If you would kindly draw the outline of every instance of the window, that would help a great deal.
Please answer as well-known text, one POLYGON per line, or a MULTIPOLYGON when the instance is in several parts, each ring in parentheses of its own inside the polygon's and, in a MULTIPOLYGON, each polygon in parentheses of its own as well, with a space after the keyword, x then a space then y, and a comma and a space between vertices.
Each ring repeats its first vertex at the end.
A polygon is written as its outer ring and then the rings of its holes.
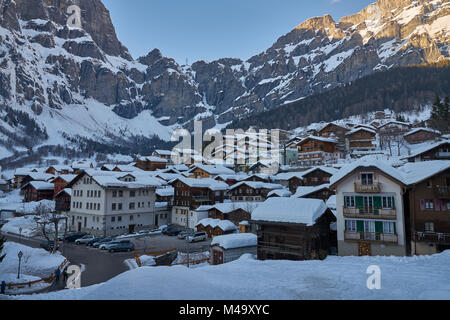
POLYGON ((434 229, 434 223, 432 222, 428 222, 430 223, 425 223, 425 232, 435 232, 434 229))
POLYGON ((391 197, 382 197, 382 204, 383 208, 385 208, 389 209, 393 208, 393 198, 391 197))
POLYGON ((118 206, 118 210, 122 210, 123 208, 123 207, 122 203, 119 203, 118 206))
POLYGON ((118 218, 118 222, 121 222, 122 221, 122 217, 120 215, 118 218))
POLYGON ((344 196, 344 203, 345 207, 350 208, 354 208, 355 206, 355 197, 353 196, 344 196))
POLYGON ((383 233, 388 234, 395 234, 395 223, 393 222, 383 222, 383 233))
POLYGON ((130 191, 130 197, 135 197, 135 191, 130 191))
POLYGON ((113 198, 117 197, 117 191, 113 191, 112 196, 113 198))
POLYGON ((133 221, 134 219, 133 215, 130 216, 130 221, 133 221))
POLYGON ((372 185, 374 181, 374 177, 373 173, 361 173, 361 180, 363 185, 372 185))
POLYGON ((123 190, 119 191, 118 195, 119 193, 119 197, 123 197, 123 191, 121 191, 123 190))
POLYGON ((375 233, 375 221, 364 221, 364 231, 370 233, 375 233))
POLYGON ((357 225, 356 220, 346 220, 346 230, 349 231, 356 232, 357 230, 357 225))
POLYGON ((434 201, 432 200, 425 200, 425 209, 432 210, 434 209, 434 201))
POLYGON ((363 197, 363 204, 365 208, 372 208, 373 206, 373 197, 363 197))
POLYGON ((111 217, 111 222, 115 222, 115 217, 111 217))
POLYGON ((112 211, 116 211, 116 203, 113 203, 112 206, 112 211))
POLYGON ((427 181, 426 183, 426 187, 429 188, 433 187, 432 186, 432 182, 431 181, 427 181))

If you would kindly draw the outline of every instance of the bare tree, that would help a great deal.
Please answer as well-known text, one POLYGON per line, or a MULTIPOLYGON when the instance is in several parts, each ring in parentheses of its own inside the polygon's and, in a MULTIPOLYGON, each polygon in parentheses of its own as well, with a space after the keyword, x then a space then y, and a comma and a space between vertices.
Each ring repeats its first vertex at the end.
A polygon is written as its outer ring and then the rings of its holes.
POLYGON ((53 209, 51 205, 44 203, 40 203, 34 210, 33 212, 36 216, 35 220, 42 231, 43 235, 47 240, 49 242, 51 242, 50 236, 47 231, 49 227, 54 230, 54 245, 51 253, 56 253, 58 246, 59 241, 58 240, 59 225, 60 221, 64 220, 68 221, 66 216, 57 214, 55 210, 53 209))

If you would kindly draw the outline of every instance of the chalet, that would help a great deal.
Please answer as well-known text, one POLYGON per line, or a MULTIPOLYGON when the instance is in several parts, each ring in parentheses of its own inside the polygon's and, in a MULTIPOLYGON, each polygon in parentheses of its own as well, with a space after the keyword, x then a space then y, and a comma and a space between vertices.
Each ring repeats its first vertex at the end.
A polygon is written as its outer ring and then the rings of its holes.
POLYGON ((64 165, 53 165, 55 166, 50 166, 45 172, 45 173, 53 175, 71 174, 74 171, 72 167, 64 165))
POLYGON ((331 177, 330 188, 336 191, 337 223, 338 251, 340 256, 386 255, 403 256, 407 254, 409 245, 405 232, 405 221, 408 217, 404 215, 404 188, 403 175, 396 169, 380 161, 374 160, 367 161, 359 160, 342 168, 339 172, 331 177))
POLYGON ((351 131, 346 134, 346 148, 349 153, 360 152, 373 151, 376 149, 376 145, 377 135, 376 131, 366 127, 358 127, 351 131))
POLYGON ((156 191, 156 202, 164 202, 168 204, 168 206, 172 206, 174 197, 174 192, 175 192, 173 187, 166 187, 162 188, 158 188, 156 191))
POLYGON ((285 186, 283 187, 288 187, 291 193, 295 192, 299 186, 303 186, 304 185, 303 180, 303 172, 287 172, 283 173, 280 173, 274 176, 273 179, 274 183, 276 183, 285 186))
POLYGON ((71 204, 72 189, 66 188, 56 194, 54 200, 55 198, 55 209, 58 214, 64 214, 68 216, 70 214, 71 204))
POLYGON ((406 196, 410 201, 406 204, 410 215, 407 229, 408 238, 411 242, 411 255, 418 255, 423 254, 427 255, 441 252, 445 250, 450 250, 450 161, 428 161, 430 162, 409 163, 400 169, 406 177, 405 181, 408 185, 406 196))
POLYGON ((306 166, 321 165, 327 163, 336 163, 338 159, 342 158, 343 154, 337 150, 337 146, 338 142, 336 139, 325 138, 321 137, 309 136, 303 140, 298 144, 299 156, 298 162, 302 166, 306 166))
POLYGON ((211 243, 210 248, 210 265, 218 265, 234 261, 240 258, 242 255, 247 254, 257 255, 257 235, 250 233, 241 233, 237 234, 233 234, 214 237, 211 243))
POLYGON ((279 162, 277 161, 265 160, 261 160, 250 166, 249 171, 253 173, 260 174, 273 175, 278 173, 279 169, 279 162))
POLYGON ((152 154, 152 156, 158 157, 166 160, 171 163, 172 151, 168 150, 155 150, 152 154))
POLYGON ((438 131, 430 128, 415 128, 405 134, 404 135, 404 140, 410 144, 415 144, 424 143, 424 142, 437 140, 441 135, 442 134, 438 131))
POLYGON ((230 221, 217 219, 206 218, 198 222, 195 226, 197 231, 205 231, 208 235, 209 238, 213 238, 214 236, 218 236, 235 233, 237 229, 236 225, 230 221))
POLYGON ((141 157, 137 159, 134 165, 136 167, 142 170, 147 171, 155 171, 161 169, 166 169, 168 161, 165 159, 159 157, 151 156, 149 157, 141 157))
POLYGON ((378 127, 378 133, 380 141, 380 145, 382 149, 383 149, 386 143, 386 139, 390 139, 391 137, 395 137, 402 136, 411 130, 412 126, 410 123, 408 123, 397 121, 392 120, 385 123, 378 127))
POLYGON ((207 208, 208 212, 209 212, 208 217, 210 218, 224 220, 228 220, 232 222, 237 226, 243 221, 247 221, 251 219, 251 213, 261 204, 256 202, 235 202, 231 203, 222 203, 216 204, 207 208))
POLYGON ((314 167, 307 170, 303 172, 302 178, 303 182, 302 186, 318 186, 329 183, 331 178, 338 170, 332 167, 324 166, 320 166, 318 167, 314 167))
POLYGON ((412 152, 406 157, 405 157, 400 160, 406 160, 409 162, 417 162, 435 160, 450 160, 450 140, 445 140, 438 142, 426 145, 426 146, 416 149, 412 152))
POLYGON ((283 198, 288 198, 292 196, 292 192, 290 190, 286 189, 277 189, 269 192, 267 196, 268 198, 277 197, 283 198))
POLYGON ((330 190, 330 185, 328 184, 322 184, 324 185, 314 186, 302 186, 298 187, 296 193, 291 197, 298 198, 304 198, 319 199, 324 201, 328 200, 330 196, 334 195, 334 191, 330 190))
POLYGON ((235 173, 234 171, 224 166, 206 165, 193 165, 189 172, 190 174, 190 178, 200 179, 207 178, 213 178, 219 175, 234 175, 235 173))
POLYGON ((244 181, 234 185, 230 187, 228 192, 233 202, 240 202, 244 201, 247 202, 251 202, 255 201, 258 202, 262 202, 266 200, 270 191, 280 189, 284 189, 284 187, 280 185, 271 183, 253 182, 244 181))
POLYGON ((72 174, 73 173, 75 174, 79 174, 83 171, 94 168, 94 164, 90 161, 86 160, 79 160, 74 162, 73 162, 71 166, 73 170, 72 174))
POLYGON ((219 175, 214 178, 215 180, 224 182, 231 186, 248 178, 248 175, 244 174, 231 174, 227 175, 223 174, 221 175, 219 175))
POLYGON ((336 145, 336 149, 342 152, 345 152, 345 147, 346 135, 350 130, 349 128, 339 125, 335 123, 330 123, 326 125, 318 132, 318 133, 320 137, 337 139, 338 143, 336 145))
POLYGON ((54 186, 54 194, 55 196, 62 190, 66 188, 69 183, 77 177, 77 175, 63 174, 65 175, 60 175, 50 181, 54 186))
POLYGON ((251 182, 249 181, 258 182, 269 183, 270 181, 270 176, 266 174, 260 173, 254 173, 244 178, 243 181, 251 182))
POLYGON ((26 177, 30 177, 28 176, 33 173, 37 173, 42 172, 37 169, 21 168, 19 168, 15 170, 14 175, 14 180, 13 187, 16 188, 20 189, 21 188, 26 184, 32 180, 25 180, 26 177))
POLYGON ((377 120, 382 120, 386 119, 386 115, 384 111, 379 111, 375 112, 374 118, 377 120))
POLYGON ((199 207, 212 205, 223 202, 228 198, 226 193, 229 187, 226 183, 208 178, 201 179, 185 178, 177 178, 169 183, 174 187, 174 202, 172 210, 172 223, 181 226, 185 226, 192 230, 199 221, 194 217, 194 213, 199 207))
POLYGON ((24 195, 24 202, 37 202, 43 200, 52 200, 54 196, 54 184, 42 181, 31 181, 23 187, 21 189, 24 195))
POLYGON ((320 257, 324 259, 330 250, 330 242, 332 235, 330 231, 330 224, 337 219, 327 207, 323 201, 314 199, 301 199, 291 198, 287 199, 271 198, 262 204, 253 212, 251 223, 255 225, 258 237, 258 248, 257 257, 261 260, 275 259, 292 260, 303 260, 316 259, 320 257))

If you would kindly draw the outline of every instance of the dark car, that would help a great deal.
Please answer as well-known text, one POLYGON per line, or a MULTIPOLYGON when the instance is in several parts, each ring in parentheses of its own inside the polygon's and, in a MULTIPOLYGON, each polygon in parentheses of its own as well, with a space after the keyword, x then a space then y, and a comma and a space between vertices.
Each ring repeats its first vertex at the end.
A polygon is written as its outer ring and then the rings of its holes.
POLYGON ((135 248, 134 247, 133 243, 132 243, 128 241, 120 241, 122 242, 115 243, 111 245, 107 248, 110 253, 117 252, 129 252, 134 251, 135 248))
POLYGON ((181 229, 177 227, 172 226, 168 227, 168 228, 164 230, 163 234, 171 236, 177 236, 180 232, 181 234, 181 229))
POLYGON ((53 250, 55 246, 55 242, 53 241, 45 241, 40 244, 40 247, 46 250, 47 251, 53 251, 53 250))
POLYGON ((78 232, 76 233, 70 233, 66 235, 65 240, 65 241, 70 242, 75 242, 76 240, 81 238, 88 234, 84 232, 78 232))

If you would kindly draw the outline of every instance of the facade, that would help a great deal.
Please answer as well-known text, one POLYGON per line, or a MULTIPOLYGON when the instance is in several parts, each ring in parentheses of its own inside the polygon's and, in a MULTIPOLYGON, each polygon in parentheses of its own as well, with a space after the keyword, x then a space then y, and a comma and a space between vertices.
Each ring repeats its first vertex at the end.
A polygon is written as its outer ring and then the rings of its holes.
POLYGON ((446 140, 428 145, 415 151, 401 160, 406 160, 409 162, 419 162, 423 161, 442 160, 450 160, 450 140, 446 140))
POLYGON ((328 184, 323 184, 325 185, 315 186, 304 186, 298 187, 296 192, 293 196, 293 197, 300 198, 319 199, 325 201, 327 201, 333 194, 334 196, 334 191, 329 189, 330 185, 328 184))
POLYGON ((24 186, 21 190, 24 196, 24 202, 36 202, 44 200, 53 200, 54 194, 54 188, 53 184, 41 181, 32 181, 24 186))
POLYGON ((343 154, 337 149, 338 140, 334 139, 311 136, 301 141, 298 145, 298 151, 299 155, 298 162, 301 166, 309 166, 322 165, 326 163, 336 163, 338 159, 342 158, 343 154))
POLYGON ((345 152, 346 138, 346 134, 351 130, 343 126, 333 123, 329 123, 323 128, 318 132, 321 137, 338 139, 337 140, 338 142, 336 146, 336 149, 342 152, 345 152))
POLYGON ((317 186, 329 183, 331 178, 337 171, 336 169, 329 167, 321 166, 323 167, 317 167, 309 169, 303 173, 303 186, 317 186))
POLYGON ((159 182, 155 179, 149 178, 136 178, 132 179, 127 176, 126 181, 121 180, 121 174, 102 171, 89 170, 81 174, 68 185, 72 188, 71 207, 69 221, 70 231, 85 232, 101 236, 115 236, 128 233, 132 233, 138 230, 146 228, 152 228, 156 226, 155 219, 155 190, 159 186, 159 182))
POLYGON ((433 141, 437 139, 442 135, 439 131, 428 128, 415 128, 409 132, 404 135, 404 140, 410 144, 417 144, 429 141, 433 141))
POLYGON ((71 203, 71 198, 72 190, 70 189, 63 189, 55 195, 55 211, 60 214, 70 215, 71 203))
POLYGON ((336 192, 338 252, 340 256, 388 255, 403 256, 407 254, 409 245, 406 240, 404 208, 403 193, 404 184, 395 169, 376 161, 372 163, 356 162, 340 172, 332 178, 331 186, 336 192))
POLYGON ((54 187, 54 194, 55 196, 61 191, 66 188, 66 187, 72 180, 76 178, 76 175, 64 174, 65 175, 61 175, 52 180, 51 183, 53 183, 54 187))
POLYGON ((351 131, 346 134, 346 148, 349 153, 358 152, 374 151, 376 148, 376 139, 377 135, 376 131, 364 127, 360 127, 351 131))
POLYGON ((262 202, 266 200, 268 196, 269 192, 274 190, 283 189, 282 185, 267 183, 259 182, 245 181, 231 186, 228 192, 232 201, 235 202, 262 202))
POLYGON ((159 157, 149 156, 151 157, 142 157, 136 160, 136 162, 134 166, 142 170, 147 171, 155 171, 161 169, 166 169, 168 161, 159 157))

